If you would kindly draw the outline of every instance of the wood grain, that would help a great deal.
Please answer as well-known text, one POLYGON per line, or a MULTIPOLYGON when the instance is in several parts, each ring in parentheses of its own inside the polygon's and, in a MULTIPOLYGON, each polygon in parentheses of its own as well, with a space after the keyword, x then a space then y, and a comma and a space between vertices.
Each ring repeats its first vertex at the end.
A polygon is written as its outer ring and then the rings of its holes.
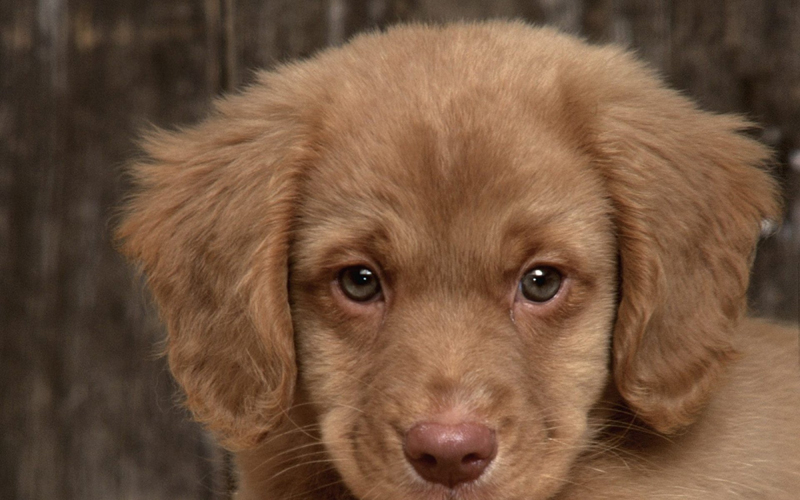
POLYGON ((18 2, 2 11, 3 63, 0 114, 3 120, 2 185, 2 346, 0 350, 3 443, 0 461, 0 499, 220 498, 218 452, 175 403, 175 390, 162 361, 154 356, 162 331, 143 291, 109 243, 108 223, 125 183, 119 167, 133 154, 136 130, 150 122, 164 124, 197 120, 218 88, 207 65, 206 13, 191 2, 74 2, 51 0, 36 3, 18 2))

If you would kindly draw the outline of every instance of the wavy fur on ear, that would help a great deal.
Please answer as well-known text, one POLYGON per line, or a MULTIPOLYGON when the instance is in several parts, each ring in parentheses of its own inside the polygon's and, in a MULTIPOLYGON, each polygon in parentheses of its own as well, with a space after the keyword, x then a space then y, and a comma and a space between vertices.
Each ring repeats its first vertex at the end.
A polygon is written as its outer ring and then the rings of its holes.
POLYGON ((595 153, 615 208, 621 264, 621 294, 613 345, 614 373, 619 392, 642 418, 657 430, 670 433, 692 422, 724 365, 735 354, 729 343, 729 336, 746 307, 746 293, 752 256, 762 219, 779 217, 776 185, 763 167, 770 158, 769 150, 742 132, 752 125, 738 117, 701 112, 690 100, 662 86, 649 69, 614 49, 604 48, 609 68, 590 81, 614 80, 584 90, 596 100, 597 117, 593 127, 595 153))
POLYGON ((168 356, 172 373, 186 392, 186 403, 197 419, 216 432, 227 447, 237 449, 252 446, 277 423, 292 401, 296 372, 291 319, 287 294, 287 266, 290 224, 298 188, 297 181, 305 152, 298 118, 290 103, 297 101, 297 91, 278 75, 266 74, 260 84, 242 94, 218 102, 214 114, 197 127, 179 132, 153 132, 143 144, 149 158, 130 169, 138 189, 128 202, 116 234, 122 253, 141 266, 169 331, 168 356))

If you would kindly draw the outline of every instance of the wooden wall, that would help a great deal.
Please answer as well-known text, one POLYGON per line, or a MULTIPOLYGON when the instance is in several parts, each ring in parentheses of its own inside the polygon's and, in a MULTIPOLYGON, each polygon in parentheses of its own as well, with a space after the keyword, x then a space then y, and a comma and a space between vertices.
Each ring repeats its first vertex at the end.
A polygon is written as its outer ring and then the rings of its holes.
POLYGON ((308 55, 325 46, 339 44, 356 32, 407 20, 438 20, 516 17, 559 26, 597 41, 615 41, 632 47, 661 70, 675 87, 687 90, 711 110, 745 112, 765 125, 762 139, 777 148, 781 162, 777 172, 786 185, 788 221, 777 234, 762 244, 751 291, 753 309, 763 314, 797 322, 800 164, 800 3, 796 0, 495 0, 37 0, 0 0, 0 430, 0 499, 226 499, 230 478, 225 457, 175 403, 175 388, 162 360, 156 354, 164 334, 141 286, 109 244, 109 221, 127 185, 121 167, 136 154, 134 139, 141 126, 187 124, 200 119, 214 97, 252 79, 253 69, 308 55))

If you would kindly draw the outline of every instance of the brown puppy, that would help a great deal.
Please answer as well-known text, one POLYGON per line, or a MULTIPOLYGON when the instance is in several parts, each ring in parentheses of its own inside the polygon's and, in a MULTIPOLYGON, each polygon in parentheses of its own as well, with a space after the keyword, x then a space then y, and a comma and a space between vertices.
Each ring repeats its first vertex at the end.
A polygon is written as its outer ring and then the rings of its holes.
POLYGON ((769 152, 740 132, 749 125, 736 117, 707 114, 664 85, 647 68, 616 48, 597 48, 550 30, 510 22, 439 27, 410 26, 356 38, 349 45, 263 75, 255 86, 220 102, 210 119, 187 131, 153 134, 145 145, 151 160, 133 167, 138 184, 118 233, 124 253, 142 266, 169 329, 169 365, 186 393, 186 405, 236 454, 241 473, 239 499, 490 499, 795 498, 800 485, 800 409, 796 337, 786 330, 742 318, 750 263, 762 219, 778 217, 775 187, 761 167, 769 152))

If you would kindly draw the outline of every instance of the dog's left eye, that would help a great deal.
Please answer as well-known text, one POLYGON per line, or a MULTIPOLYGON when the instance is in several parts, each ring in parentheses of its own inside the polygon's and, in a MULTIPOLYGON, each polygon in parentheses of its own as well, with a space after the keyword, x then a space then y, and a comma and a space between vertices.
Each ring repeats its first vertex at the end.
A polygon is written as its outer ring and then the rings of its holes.
POLYGON ((522 278, 519 285, 521 294, 529 301, 541 303, 552 299, 558 292, 562 284, 563 278, 560 272, 552 267, 544 266, 532 268, 522 278))
POLYGON ((357 302, 366 302, 378 297, 381 291, 380 282, 375 272, 364 266, 353 266, 343 269, 340 273, 338 279, 339 285, 343 293, 350 299, 357 302))

